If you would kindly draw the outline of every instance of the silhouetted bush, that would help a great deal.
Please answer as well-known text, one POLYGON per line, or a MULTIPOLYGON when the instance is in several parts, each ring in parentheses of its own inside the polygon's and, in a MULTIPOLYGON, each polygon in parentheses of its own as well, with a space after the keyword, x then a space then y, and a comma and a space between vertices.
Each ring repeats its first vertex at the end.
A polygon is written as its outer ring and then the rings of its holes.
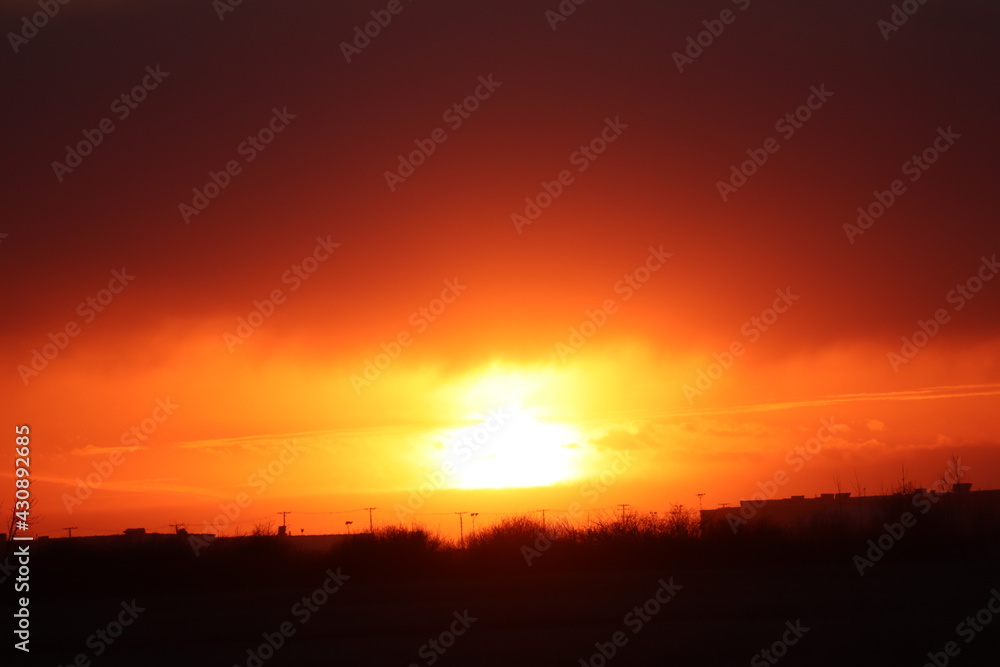
MULTIPOLYGON (((602 516, 578 527, 565 520, 542 522, 531 516, 508 516, 469 535, 464 549, 454 542, 443 541, 422 528, 382 527, 371 533, 335 537, 339 545, 319 550, 298 538, 264 535, 213 539, 182 535, 119 536, 48 540, 37 543, 36 563, 45 574, 38 584, 48 592, 135 595, 138 591, 201 590, 295 586, 313 586, 328 568, 340 567, 352 576, 392 577, 531 575, 578 570, 669 569, 688 567, 781 567, 838 562, 851 569, 853 555, 862 554, 884 530, 883 523, 868 523, 863 527, 840 516, 819 514, 801 524, 778 526, 758 517, 735 530, 726 522, 699 524, 691 512, 675 506, 674 511, 657 515, 602 516)), ((915 561, 963 562, 1000 560, 1000 517, 955 498, 941 501, 924 514, 915 509, 912 495, 890 498, 876 516, 897 523, 904 512, 913 512, 917 520, 893 546, 880 569, 915 561)))
POLYGON ((410 529, 394 526, 377 528, 374 533, 363 533, 350 536, 338 547, 334 549, 332 556, 347 571, 361 573, 377 573, 382 575, 395 576, 404 574, 431 573, 440 565, 442 545, 440 540, 421 528, 410 529))

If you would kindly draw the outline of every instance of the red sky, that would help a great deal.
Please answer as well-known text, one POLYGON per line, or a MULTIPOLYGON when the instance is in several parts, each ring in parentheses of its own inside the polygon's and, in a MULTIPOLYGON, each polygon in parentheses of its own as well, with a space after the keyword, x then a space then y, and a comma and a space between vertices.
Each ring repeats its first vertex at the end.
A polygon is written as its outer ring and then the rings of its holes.
MULTIPOLYGON (((14 51, 9 36, 3 82, 9 94, 0 267, 5 287, 2 388, 8 425, 30 423, 35 435, 32 468, 42 535, 76 524, 84 535, 181 522, 200 529, 243 492, 253 499, 223 531, 245 530, 288 509, 294 531, 337 532, 346 520, 397 521, 411 491, 453 463, 457 467, 410 519, 452 534, 455 512, 564 511, 576 500, 593 512, 624 503, 649 511, 739 500, 784 469, 791 479, 776 495, 893 488, 902 476, 929 486, 958 454, 975 486, 1000 484, 997 408, 1000 282, 991 280, 1000 246, 995 218, 996 94, 986 71, 999 55, 989 27, 998 12, 989 2, 928 2, 885 40, 879 25, 891 7, 803 6, 797 3, 586 3, 552 30, 544 3, 408 3, 347 63, 341 47, 384 3, 244 3, 222 18, 205 2, 126 3, 74 0, 14 51), (451 445, 497 410, 507 410, 509 426, 466 460, 451 445), (733 20, 680 72, 675 55, 728 8, 733 20), (114 127, 71 172, 52 166, 107 118, 114 127), (789 453, 816 435, 824 420, 835 425, 815 456, 794 470, 789 453), (435 147, 402 183, 385 175, 428 140, 435 147), (211 174, 227 185, 197 215, 185 214, 211 174), (297 447, 263 489, 257 470, 279 459, 288 439, 297 447), (113 467, 81 504, 69 503, 83 478, 113 467), (229 338, 256 308, 268 314, 242 343, 229 338), (893 203, 859 235, 858 207, 893 203), (732 168, 755 156, 752 176, 731 182, 732 168), (31 358, 53 340, 66 346, 45 363, 31 358), (145 80, 139 103, 120 98, 145 80), (536 218, 525 198, 545 205, 536 218)), ((0 12, 6 31, 20 32, 35 3, 10 3, 0 12)))

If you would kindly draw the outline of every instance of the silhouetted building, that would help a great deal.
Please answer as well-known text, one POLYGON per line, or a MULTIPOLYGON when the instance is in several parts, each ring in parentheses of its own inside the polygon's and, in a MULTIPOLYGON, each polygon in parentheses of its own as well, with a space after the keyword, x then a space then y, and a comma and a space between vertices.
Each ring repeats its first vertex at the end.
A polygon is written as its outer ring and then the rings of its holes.
POLYGON ((970 483, 954 484, 950 493, 939 493, 935 490, 917 489, 911 493, 873 496, 853 497, 851 493, 825 493, 813 498, 798 496, 781 499, 742 500, 739 507, 723 507, 718 509, 701 511, 701 525, 703 530, 728 529, 735 533, 745 529, 764 528, 797 533, 827 533, 841 531, 858 531, 865 532, 880 528, 886 521, 898 521, 902 513, 908 511, 919 517, 937 509, 954 528, 969 530, 988 522, 1000 521, 1000 490, 972 491, 970 483))

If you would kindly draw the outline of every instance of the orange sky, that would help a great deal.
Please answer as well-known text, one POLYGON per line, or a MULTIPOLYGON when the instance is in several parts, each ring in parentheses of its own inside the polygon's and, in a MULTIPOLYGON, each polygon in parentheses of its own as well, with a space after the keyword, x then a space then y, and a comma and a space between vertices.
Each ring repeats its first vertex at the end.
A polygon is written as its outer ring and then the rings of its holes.
POLYGON ((922 351, 919 365, 905 379, 865 361, 878 353, 862 346, 825 350, 820 354, 766 361, 764 349, 752 347, 690 406, 682 391, 709 362, 702 356, 672 357, 642 341, 614 335, 611 324, 568 361, 505 362, 498 358, 475 367, 453 368, 409 349, 358 397, 348 379, 360 357, 316 363, 269 347, 264 337, 231 356, 214 336, 192 334, 188 343, 141 374, 113 368, 96 378, 88 360, 68 356, 74 369, 54 367, 36 381, 42 405, 15 405, 34 427, 39 464, 34 469, 40 513, 50 522, 81 526, 81 534, 117 531, 119 525, 165 526, 178 521, 203 528, 244 492, 253 502, 217 527, 231 532, 291 509, 291 526, 313 533, 342 530, 342 520, 364 521, 367 513, 325 514, 376 506, 378 522, 414 521, 450 533, 453 522, 436 514, 457 511, 500 513, 569 509, 574 501, 593 511, 608 511, 624 501, 644 511, 664 511, 676 502, 694 507, 701 492, 710 507, 748 497, 779 470, 789 472, 790 482, 776 495, 805 494, 856 488, 855 472, 869 494, 897 484, 903 462, 909 479, 928 485, 944 472, 948 456, 959 455, 970 468, 967 478, 979 485, 999 482, 993 411, 1000 389, 977 365, 990 348, 940 346, 922 351), (468 487, 549 484, 554 486, 483 493, 468 487), (791 453, 819 434, 824 440, 815 456, 791 453), (947 367, 952 387, 929 382, 947 367), (91 495, 78 483, 90 475, 91 495))
MULTIPOLYGON (((361 3, 281 10, 246 3, 222 21, 204 4, 155 2, 127 12, 117 3, 69 4, 11 60, 12 120, 20 129, 8 144, 9 208, 0 245, 7 317, 0 325, 5 364, 0 378, 8 424, 30 423, 35 434, 32 469, 41 534, 98 534, 181 522, 201 530, 244 493, 252 501, 214 529, 231 534, 287 510, 293 531, 338 532, 347 520, 381 523, 416 522, 454 536, 457 511, 480 512, 479 526, 501 514, 538 510, 608 512, 624 502, 643 512, 731 502, 748 497, 783 469, 790 480, 776 495, 892 489, 902 477, 929 486, 957 454, 975 487, 999 485, 1000 287, 996 273, 994 92, 972 65, 996 47, 982 27, 995 6, 972 2, 923 4, 920 17, 885 41, 875 26, 882 8, 805 8, 792 3, 751 3, 701 57, 678 73, 673 55, 719 8, 585 5, 554 31, 537 5, 520 2, 486 12, 457 3, 410 6, 348 64, 337 44, 370 17, 361 3), (51 165, 107 116, 116 126, 78 167, 56 179, 51 165), (780 147, 723 201, 717 185, 773 137, 780 147), (387 188, 386 173, 441 128, 447 136, 404 181, 387 188), (111 103, 158 65, 167 74, 124 119, 111 103), (863 234, 844 231, 897 181, 906 183, 863 234), (833 93, 791 134, 781 122, 820 88, 833 93), (195 216, 182 215, 211 178, 229 168, 225 187, 195 216), (914 180, 912 157, 956 134, 943 152, 914 180), (794 452, 819 434, 830 433, 807 462, 794 452), (249 152, 247 138, 270 126, 274 140, 249 152), (483 442, 465 454, 454 443, 478 433, 483 442), (409 500, 422 483, 435 487, 419 503, 409 500), (458 124, 453 107, 475 97, 458 124), (944 21, 962 30, 930 30, 944 21)), ((0 479, 12 479, 13 457, 6 452, 0 479)), ((17 4, 1 11, 8 25, 20 20, 17 4)))

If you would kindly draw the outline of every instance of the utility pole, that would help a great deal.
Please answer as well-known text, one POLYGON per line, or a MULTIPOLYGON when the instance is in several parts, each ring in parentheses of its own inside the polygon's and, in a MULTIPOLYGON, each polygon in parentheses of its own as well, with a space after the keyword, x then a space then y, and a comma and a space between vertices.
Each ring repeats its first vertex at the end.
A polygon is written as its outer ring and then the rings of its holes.
POLYGON ((68 531, 68 537, 72 538, 72 530, 77 529, 79 528, 77 527, 68 527, 62 529, 68 531))
POLYGON ((623 503, 618 505, 622 510, 622 523, 626 522, 625 521, 625 512, 626 508, 630 507, 630 505, 625 503, 623 503))
POLYGON ((378 508, 375 507, 371 507, 367 508, 363 508, 369 512, 370 527, 370 531, 373 535, 374 533, 373 525, 372 512, 376 509, 378 508))
POLYGON ((289 511, 277 512, 277 514, 281 514, 283 518, 282 529, 280 533, 282 536, 286 535, 287 527, 286 519, 288 514, 293 513, 289 511))
POLYGON ((542 516, 543 529, 543 533, 546 529, 546 520, 545 513, 550 510, 547 508, 545 509, 535 510, 541 512, 542 516))
POLYGON ((702 497, 706 495, 705 493, 697 493, 696 495, 698 496, 699 500, 699 512, 703 512, 702 501, 702 497))
POLYGON ((462 515, 466 514, 468 512, 455 512, 455 514, 459 515, 460 523, 460 532, 461 548, 463 549, 465 548, 464 541, 464 536, 463 519, 462 515))
POLYGON ((472 517, 472 533, 474 537, 475 535, 475 518, 480 515, 479 514, 478 512, 474 512, 469 515, 472 517))
POLYGON ((179 534, 180 529, 185 525, 183 524, 178 524, 174 523, 176 524, 167 524, 171 527, 175 528, 175 533, 179 534))

